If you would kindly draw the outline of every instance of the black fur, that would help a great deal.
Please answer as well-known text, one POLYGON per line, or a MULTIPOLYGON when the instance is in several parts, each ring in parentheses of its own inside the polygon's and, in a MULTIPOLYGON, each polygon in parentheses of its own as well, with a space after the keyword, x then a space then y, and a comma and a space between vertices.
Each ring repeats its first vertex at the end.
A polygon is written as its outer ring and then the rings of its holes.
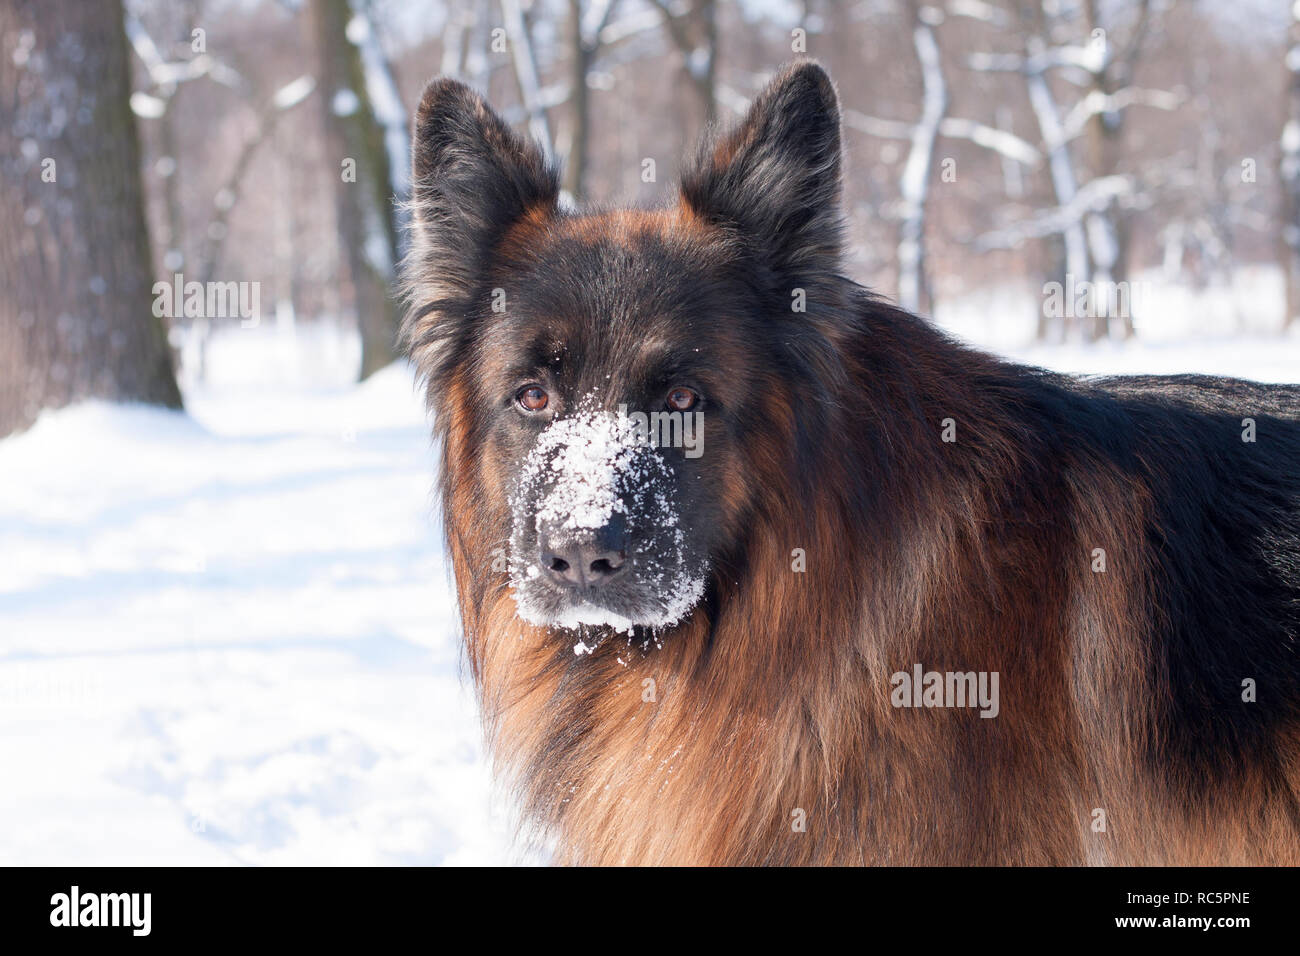
POLYGON ((441 79, 430 83, 422 97, 413 141, 412 242, 405 266, 407 276, 421 276, 420 300, 405 328, 408 347, 439 359, 451 359, 456 353, 454 336, 458 330, 456 322, 419 322, 426 315, 463 316, 473 311, 481 296, 493 249, 506 229, 533 207, 552 213, 559 198, 559 171, 547 165, 540 151, 513 131, 470 89, 455 80, 441 79))
POLYGON ((750 252, 750 274, 765 277, 765 286, 788 297, 790 289, 839 272, 842 225, 840 214, 841 148, 839 104, 829 77, 815 64, 801 64, 786 70, 758 96, 747 122, 725 136, 715 130, 703 139, 694 162, 683 174, 680 193, 687 204, 711 223, 731 231, 750 252))

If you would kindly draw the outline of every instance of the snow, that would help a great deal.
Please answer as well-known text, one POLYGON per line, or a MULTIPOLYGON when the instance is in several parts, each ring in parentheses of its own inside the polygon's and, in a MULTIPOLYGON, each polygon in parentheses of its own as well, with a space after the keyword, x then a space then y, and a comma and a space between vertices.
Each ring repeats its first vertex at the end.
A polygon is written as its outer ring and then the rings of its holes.
POLYGON ((354 114, 360 105, 360 101, 355 92, 347 87, 336 90, 331 101, 331 109, 335 116, 345 117, 354 114))
POLYGON ((142 118, 155 119, 165 115, 167 105, 165 101, 140 91, 136 91, 131 94, 129 101, 130 108, 135 115, 142 118))
MULTIPOLYGON (((462 685, 454 615, 431 490, 434 461, 421 404, 409 370, 391 366, 359 387, 349 385, 356 349, 340 346, 332 362, 286 362, 293 354, 275 330, 233 330, 214 336, 209 354, 210 385, 187 389, 188 414, 95 401, 45 415, 27 432, 0 442, 0 763, 7 768, 0 808, 11 825, 0 828, 0 864, 391 864, 512 862, 507 813, 492 800, 473 700, 462 685)), ((329 357, 309 335, 297 344, 303 357, 329 357)))
POLYGON ((536 520, 569 529, 598 529, 607 524, 614 512, 624 510, 618 494, 622 476, 632 471, 641 448, 631 427, 621 428, 617 416, 589 412, 558 420, 547 427, 539 437, 525 466, 525 488, 531 478, 538 480, 548 478, 554 485, 536 513, 536 520))
MULTIPOLYGON (((6 774, 0 797, 1 864, 360 864, 537 862, 511 847, 509 810, 491 790, 474 704, 462 681, 454 610, 438 526, 429 431, 409 369, 393 365, 359 386, 349 384, 359 362, 355 336, 310 323, 290 331, 270 325, 213 332, 205 384, 183 375, 187 413, 93 402, 45 414, 29 431, 0 441, 0 761, 6 774)), ((1300 334, 1280 339, 1281 283, 1276 270, 1242 271, 1236 288, 1195 293, 1148 276, 1136 343, 1056 348, 1026 346, 1040 298, 1012 285, 940 300, 939 320, 960 334, 1027 361, 1073 372, 1205 372, 1300 382, 1300 334)), ((579 633, 574 653, 591 649, 579 633)))
POLYGON ((289 109, 301 102, 315 89, 315 78, 309 75, 303 75, 279 88, 272 98, 272 105, 279 110, 289 109))

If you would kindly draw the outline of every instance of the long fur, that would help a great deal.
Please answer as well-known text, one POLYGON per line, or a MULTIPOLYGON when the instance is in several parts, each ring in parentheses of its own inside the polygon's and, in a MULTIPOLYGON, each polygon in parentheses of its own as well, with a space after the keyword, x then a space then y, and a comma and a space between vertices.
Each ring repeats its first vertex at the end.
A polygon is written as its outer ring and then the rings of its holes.
MULTIPOLYGON (((813 63, 782 70, 738 129, 709 139, 684 177, 679 205, 658 211, 570 214, 558 209, 555 174, 470 91, 446 79, 429 85, 417 119, 414 253, 408 263, 408 342, 425 378, 442 455, 441 498, 468 654, 497 768, 539 836, 554 843, 560 862, 583 864, 1216 864, 1300 862, 1300 388, 1202 377, 1074 379, 1012 364, 967 348, 840 276, 838 105, 828 77, 813 63), (727 282, 726 318, 710 313, 689 322, 721 370, 748 388, 725 412, 732 439, 709 451, 719 492, 713 571, 704 603, 671 631, 603 642, 592 655, 575 656, 573 635, 523 623, 493 556, 509 536, 510 449, 496 427, 485 384, 509 339, 491 330, 490 290, 523 288, 561 313, 598 301, 610 316, 639 301, 668 313, 711 298, 727 282), (1001 700, 996 720, 965 709, 894 709, 889 676, 919 663, 931 671, 999 671, 1001 700), (790 314, 792 289, 807 291, 807 313, 790 314), (791 572, 794 548, 805 551, 807 572, 791 572), (1242 441, 1243 418, 1255 419, 1257 441, 1242 441), (955 422, 956 442, 941 440, 945 418, 955 422), (1257 700, 1242 700, 1245 680, 1255 681, 1257 700)), ((640 340, 605 347, 620 327, 572 319, 588 365, 617 364, 640 340)))

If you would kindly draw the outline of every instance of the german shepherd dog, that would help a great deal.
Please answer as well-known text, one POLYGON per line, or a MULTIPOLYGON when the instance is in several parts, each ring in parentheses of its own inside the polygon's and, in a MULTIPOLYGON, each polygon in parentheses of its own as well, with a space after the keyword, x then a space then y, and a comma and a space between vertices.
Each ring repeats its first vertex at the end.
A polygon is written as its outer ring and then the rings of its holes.
POLYGON ((406 340, 425 383, 440 448, 443 513, 467 652, 498 774, 518 799, 526 831, 570 864, 1217 864, 1300 863, 1300 388, 1198 376, 1077 379, 1016 365, 966 347, 841 275, 841 131, 836 91, 823 69, 805 60, 782 69, 736 128, 707 136, 666 209, 573 212, 561 204, 556 171, 464 84, 441 78, 428 85, 417 112, 406 340))

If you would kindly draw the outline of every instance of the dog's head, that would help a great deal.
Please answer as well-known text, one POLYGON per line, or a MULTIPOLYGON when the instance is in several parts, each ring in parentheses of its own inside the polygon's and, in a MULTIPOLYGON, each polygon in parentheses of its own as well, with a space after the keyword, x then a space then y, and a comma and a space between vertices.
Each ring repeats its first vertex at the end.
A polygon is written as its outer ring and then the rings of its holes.
MULTIPOLYGON (((833 86, 819 66, 806 62, 787 68, 759 95, 743 124, 706 140, 683 176, 678 203, 666 209, 579 214, 562 210, 556 174, 535 145, 520 138, 473 91, 453 80, 434 80, 421 98, 415 138, 414 236, 407 269, 411 312, 405 329, 442 436, 450 532, 489 549, 508 542, 507 575, 520 615, 537 624, 670 627, 691 612, 761 517, 761 499, 795 467, 800 443, 812 441, 838 367, 825 322, 838 291, 840 122, 833 86)), ((490 573, 490 556, 461 554, 456 573, 490 573)))

